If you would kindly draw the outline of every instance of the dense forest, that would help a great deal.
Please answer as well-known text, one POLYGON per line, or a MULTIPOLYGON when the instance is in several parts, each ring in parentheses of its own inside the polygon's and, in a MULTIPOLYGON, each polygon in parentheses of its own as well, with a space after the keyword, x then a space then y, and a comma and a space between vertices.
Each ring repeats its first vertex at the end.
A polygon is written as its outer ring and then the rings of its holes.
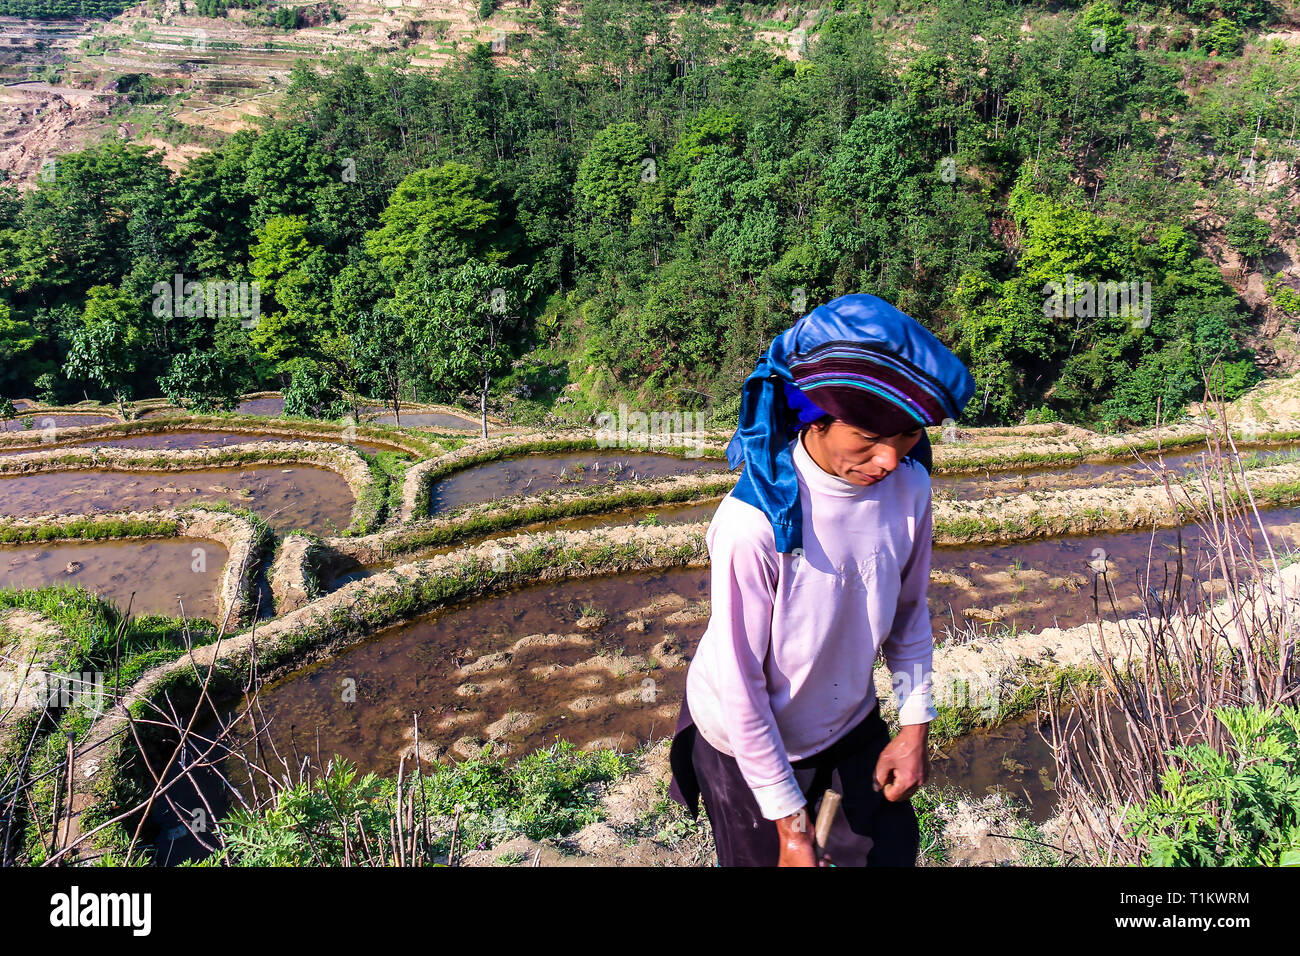
POLYGON ((132 5, 126 0, 0 0, 0 15, 33 19, 109 19, 116 16, 132 5))
MULTIPOLYGON (((541 30, 474 47, 436 73, 391 60, 344 58, 299 63, 279 117, 170 172, 157 152, 114 141, 54 160, 31 192, 0 187, 0 396, 30 395, 50 402, 166 396, 195 408, 225 408, 239 391, 284 387, 290 411, 337 418, 352 394, 448 399, 487 391, 489 403, 522 421, 626 398, 666 408, 708 408, 720 424, 736 413, 738 386, 769 339, 820 302, 852 290, 880 294, 923 322, 968 361, 979 387, 963 418, 979 424, 1057 419, 1110 426, 1149 422, 1202 396, 1206 369, 1232 398, 1261 377, 1245 339, 1249 315, 1206 254, 1190 214, 1201 203, 1223 212, 1228 242, 1252 266, 1274 251, 1271 235, 1296 236, 1300 210, 1269 223, 1259 207, 1294 186, 1300 49, 1276 43, 1233 68, 1275 11, 1260 0, 1181 0, 1172 4, 953 2, 930 3, 905 31, 881 28, 895 4, 833 2, 814 29, 790 34, 797 60, 758 44, 738 8, 727 23, 649 2, 585 2, 579 26, 562 25, 553 0, 537 0, 541 30), (1266 189, 1262 170, 1282 159, 1289 179, 1266 189), (1141 310, 1115 311, 1115 287, 1140 299, 1141 310), (1048 305, 1052 286, 1071 290, 1063 309, 1048 305), (1207 66, 1234 70, 1234 84, 1215 83, 1207 66)), ((1284 284, 1277 302, 1297 301, 1284 284)))

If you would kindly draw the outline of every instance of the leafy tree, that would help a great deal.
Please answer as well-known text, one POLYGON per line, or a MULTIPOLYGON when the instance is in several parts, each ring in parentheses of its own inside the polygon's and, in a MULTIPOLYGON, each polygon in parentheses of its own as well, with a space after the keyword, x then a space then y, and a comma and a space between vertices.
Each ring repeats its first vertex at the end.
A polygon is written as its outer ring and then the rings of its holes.
POLYGON ((1241 254, 1245 264, 1256 265, 1271 251, 1271 230, 1267 222, 1261 219, 1251 209, 1241 208, 1230 218, 1225 231, 1226 238, 1241 254))
POLYGON ((1234 21, 1224 18, 1220 18, 1201 32, 1200 42, 1201 48, 1223 57, 1235 57, 1241 53, 1244 45, 1244 38, 1242 30, 1234 21))
POLYGON ((362 381, 374 395, 381 398, 393 409, 396 422, 400 426, 400 410, 403 393, 414 377, 415 371, 411 336, 401 315, 388 308, 377 308, 357 315, 351 336, 356 345, 362 381))
POLYGON ((202 153, 187 163, 177 182, 178 210, 175 222, 176 241, 188 251, 184 267, 198 277, 239 277, 247 251, 251 226, 253 195, 249 192, 247 164, 257 137, 250 131, 242 130, 212 151, 202 153))
POLYGON ((314 243, 309 221, 303 216, 272 217, 257 233, 257 241, 250 250, 250 272, 260 284, 264 310, 251 334, 252 345, 279 371, 286 372, 294 359, 319 354, 318 342, 334 331, 331 305, 334 264, 326 251, 314 243))
POLYGON ((226 356, 215 350, 177 354, 167 374, 159 380, 159 387, 172 404, 201 413, 216 411, 232 411, 238 406, 243 384, 238 370, 226 361, 226 356))
POLYGON ((24 388, 31 368, 27 364, 36 348, 37 342, 32 324, 13 318, 11 308, 0 299, 0 395, 24 388))
POLYGON ((505 267, 472 259, 456 268, 432 274, 422 274, 403 287, 387 307, 401 313, 409 333, 418 365, 432 386, 443 393, 472 388, 479 394, 483 438, 487 438, 487 400, 493 377, 507 369, 512 345, 510 333, 516 328, 523 306, 534 292, 533 280, 524 266, 505 267))
POLYGON ((17 287, 24 292, 51 290, 74 296, 88 293, 89 286, 117 282, 128 270, 135 254, 165 258, 175 211, 171 175, 161 162, 161 154, 139 146, 110 142, 92 149, 57 157, 49 168, 52 178, 40 180, 22 208, 17 239, 17 287))
POLYGON ((89 382, 108 393, 117 404, 122 417, 126 418, 126 402, 132 398, 138 387, 137 369, 142 362, 145 341, 139 325, 139 309, 135 302, 110 286, 94 286, 89 291, 82 326, 73 333, 71 347, 64 366, 64 373, 71 379, 89 382))
POLYGON ((386 209, 379 215, 383 225, 366 236, 366 252, 378 265, 391 286, 395 286, 414 268, 447 268, 457 266, 474 257, 489 262, 504 262, 517 242, 507 221, 493 181, 463 163, 446 163, 436 168, 417 170, 398 184, 386 209))
POLYGON ((294 363, 290 382, 284 391, 284 414, 329 420, 339 419, 348 413, 351 404, 344 396, 327 369, 310 359, 300 359, 294 363))
POLYGON ((657 170, 645 135, 638 123, 621 123, 609 126, 597 134, 578 168, 574 189, 575 206, 580 225, 577 237, 580 251, 597 262, 608 264, 616 260, 618 231, 626 231, 646 179, 657 179, 657 170))
POLYGON ((318 192, 332 183, 331 162, 316 143, 312 131, 304 126, 275 126, 253 141, 243 164, 245 172, 244 191, 251 198, 250 225, 256 229, 265 225, 271 218, 310 216, 314 210, 318 192))

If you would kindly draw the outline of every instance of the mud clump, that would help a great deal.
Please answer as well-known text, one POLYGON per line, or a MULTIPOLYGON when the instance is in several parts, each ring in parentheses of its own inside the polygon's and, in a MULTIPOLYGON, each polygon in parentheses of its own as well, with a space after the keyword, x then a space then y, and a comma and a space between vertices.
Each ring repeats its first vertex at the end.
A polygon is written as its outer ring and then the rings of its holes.
POLYGON ((501 758, 509 755, 512 749, 509 744, 499 741, 492 741, 484 742, 470 736, 463 736, 454 742, 451 749, 454 754, 464 760, 478 759, 486 748, 488 756, 492 758, 501 758))
POLYGON ((685 607, 689 603, 687 598, 679 594, 670 593, 657 598, 648 604, 629 612, 629 616, 636 618, 642 618, 656 616, 665 612, 685 607))
POLYGON ((578 714, 584 714, 608 707, 612 698, 593 695, 587 695, 568 702, 566 705, 568 709, 578 714))
POLYGON ((511 646, 511 652, 517 652, 531 648, 544 647, 552 647, 568 645, 590 645, 593 639, 579 634, 533 634, 520 639, 511 646))
POLYGON ((497 652, 481 656, 473 662, 457 669, 458 676, 468 676, 475 674, 498 669, 509 665, 513 658, 513 654, 509 652, 497 652))
POLYGON ((485 729, 488 739, 494 741, 513 733, 525 731, 531 727, 537 720, 537 716, 531 713, 517 712, 510 712, 500 719, 488 725, 485 729))
MULTIPOLYGON (((483 711, 466 711, 451 714, 444 717, 435 725, 436 729, 442 731, 452 730, 462 725, 476 723, 484 717, 483 711)), ((407 731, 410 736, 411 731, 407 731)))
POLYGON ((455 692, 458 696, 467 697, 474 697, 500 690, 513 690, 516 686, 514 681, 508 678, 494 678, 479 683, 469 682, 463 683, 455 688, 455 692))

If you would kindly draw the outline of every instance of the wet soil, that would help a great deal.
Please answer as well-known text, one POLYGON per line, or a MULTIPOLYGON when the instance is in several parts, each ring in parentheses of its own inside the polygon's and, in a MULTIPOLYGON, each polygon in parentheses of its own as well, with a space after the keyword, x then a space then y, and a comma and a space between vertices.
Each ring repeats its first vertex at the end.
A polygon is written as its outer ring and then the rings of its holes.
POLYGON ((186 617, 214 620, 219 613, 218 594, 228 553, 225 547, 214 541, 187 538, 182 540, 135 540, 92 542, 65 542, 22 545, 0 545, 0 588, 32 588, 53 585, 79 586, 126 609, 129 601, 133 614, 181 615, 182 601, 186 617))
POLYGON ((511 495, 530 493, 665 476, 725 471, 725 463, 710 459, 688 458, 642 453, 607 453, 588 451, 582 452, 531 455, 477 465, 436 482, 431 491, 430 504, 432 513, 438 513, 511 495))
POLYGON ((81 514, 164 509, 202 502, 225 501, 251 510, 263 517, 278 532, 299 529, 325 534, 338 533, 349 525, 354 498, 346 481, 334 471, 308 466, 286 468, 266 467, 163 472, 71 471, 0 477, 0 515, 29 517, 56 514, 81 514))
MULTIPOLYGON (((1152 453, 1144 453, 1140 461, 1095 463, 1089 462, 1056 469, 1038 468, 980 474, 933 475, 932 484, 936 500, 978 500, 988 497, 1042 491, 1057 491, 1075 488, 1108 488, 1159 484, 1166 478, 1173 481, 1200 470, 1204 453, 1204 449, 1164 455, 1163 463, 1152 453)), ((1279 464, 1292 462, 1300 458, 1300 450, 1293 446, 1263 449, 1242 449, 1242 459, 1256 463, 1279 464)))
POLYGON ((57 439, 58 430, 66 428, 82 427, 118 421, 114 416, 95 414, 50 414, 11 419, 0 419, 0 432, 29 432, 35 440, 52 441, 57 439), (31 422, 31 428, 27 427, 27 422, 31 422), (48 440, 42 435, 49 435, 48 440))
MULTIPOLYGON (((258 432, 194 431, 175 431, 119 437, 110 437, 60 444, 59 448, 72 447, 133 448, 150 450, 208 448, 217 448, 253 442, 268 441, 293 442, 299 440, 292 437, 258 432)), ((391 450, 389 446, 360 442, 347 442, 350 446, 369 452, 391 450)), ((12 450, 0 449, 0 456, 22 454, 35 450, 46 450, 47 445, 36 448, 27 448, 12 450)), ((330 439, 314 437, 300 441, 330 441, 330 439)))

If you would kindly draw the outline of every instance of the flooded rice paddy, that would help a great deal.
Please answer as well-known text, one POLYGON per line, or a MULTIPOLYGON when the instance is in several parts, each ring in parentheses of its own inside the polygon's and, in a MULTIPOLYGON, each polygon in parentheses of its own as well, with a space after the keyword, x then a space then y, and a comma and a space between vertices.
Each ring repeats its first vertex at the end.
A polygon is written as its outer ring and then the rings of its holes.
POLYGON ((585 451, 581 452, 530 455, 473 466, 436 482, 431 490, 430 509, 435 514, 512 495, 569 489, 606 483, 706 472, 726 472, 726 463, 715 459, 677 457, 663 454, 585 451))
POLYGON ((223 501, 255 511, 277 532, 299 529, 332 535, 348 527, 354 498, 346 481, 335 472, 310 466, 276 467, 161 472, 97 471, 67 471, 0 477, 0 516, 33 517, 55 514, 81 514, 164 509, 198 503, 223 501))
POLYGON ((57 434, 58 429, 90 426, 114 422, 119 419, 109 415, 95 414, 58 414, 42 415, 38 414, 12 419, 0 419, 0 433, 27 432, 38 438, 44 433, 57 434))
MULTIPOLYGON (((964 639, 990 633, 1035 631, 1047 627, 1071 627, 1098 619, 1097 607, 1106 618, 1141 614, 1145 602, 1154 614, 1176 579, 1179 529, 1170 528, 1156 531, 1078 535, 1005 543, 934 547, 928 594, 933 629, 937 643, 959 634, 964 639), (1146 578, 1150 567, 1152 591, 1143 591, 1138 581, 1146 578)), ((709 522, 717 508, 717 502, 632 509, 617 515, 586 516, 494 533, 475 540, 492 540, 529 531, 568 530, 632 525, 654 516, 658 524, 709 522)), ((345 557, 326 574, 326 589, 333 590, 400 564, 457 550, 461 543, 422 550, 364 567, 345 557)), ((1275 548, 1283 551, 1300 546, 1300 508, 1276 508, 1259 512, 1275 548)), ((1203 591, 1217 578, 1198 571, 1197 553, 1204 545, 1204 535, 1196 525, 1181 528, 1184 556, 1182 594, 1189 600, 1193 592, 1192 574, 1198 574, 1203 591)))
POLYGON ((367 452, 390 450, 389 446, 361 441, 343 442, 341 438, 297 438, 261 432, 248 432, 184 430, 117 437, 107 436, 88 440, 15 449, 0 449, 0 456, 23 454, 55 448, 91 447, 112 448, 127 448, 147 450, 179 450, 201 448, 216 448, 262 441, 297 442, 307 441, 344 443, 367 452))
MULTIPOLYGON (((416 427, 457 429, 480 428, 480 422, 454 415, 443 413, 414 411, 401 413, 401 427, 416 427)), ((377 424, 397 425, 396 416, 387 412, 365 420, 377 424)))
MULTIPOLYGON (((412 715, 418 714, 422 738, 434 753, 465 756, 486 741, 513 755, 550 744, 557 734, 578 744, 621 739, 627 748, 669 731, 681 697, 686 665, 708 622, 708 570, 696 568, 543 584, 439 612, 387 630, 348 650, 263 687, 259 701, 271 723, 270 740, 303 753, 338 753, 366 768, 391 773, 399 756, 411 743, 412 715), (355 702, 346 697, 348 686, 355 688, 355 702)), ((928 595, 937 644, 944 643, 946 620, 963 620, 962 607, 987 607, 998 595, 971 562, 993 571, 993 562, 1006 558, 1025 562, 1019 574, 1045 584, 1077 564, 1090 580, 1101 580, 1086 566, 1094 548, 1104 548, 1121 617, 1141 612, 1141 602, 1133 572, 1145 567, 1151 534, 1099 536, 990 549, 935 549, 935 571, 942 576, 964 566, 977 585, 971 594, 933 581, 928 595)), ((1081 624, 1094 619, 1091 584, 1018 594, 1020 602, 1041 601, 998 622, 1025 630, 1081 624)), ((1173 571, 1173 531, 1156 534, 1151 602, 1171 599, 1162 585, 1165 564, 1173 571)), ((1300 508, 1269 512, 1273 547, 1282 547, 1300 533, 1300 508)), ((1205 562, 1198 533, 1184 529, 1186 575, 1205 562)), ((1102 618, 1116 619, 1103 590, 1102 618)))
POLYGON ((259 703, 269 725, 268 736, 287 753, 342 755, 363 768, 390 772, 412 741, 413 715, 418 714, 422 740, 439 753, 472 756, 481 740, 518 754, 552 743, 557 735, 580 744, 621 741, 623 749, 672 732, 685 680, 683 650, 694 647, 708 615, 707 572, 691 569, 540 585, 439 612, 373 635, 372 639, 260 689, 259 703))
POLYGON ((228 555, 226 548, 215 541, 188 539, 138 540, 0 545, 0 588, 33 588, 54 585, 81 587, 126 609, 129 602, 133 615, 156 614, 175 617, 184 616, 214 620, 219 613, 218 592, 228 555))
MULTIPOLYGON (((1060 468, 1045 468, 946 475, 936 474, 931 478, 935 500, 979 500, 987 497, 1046 491, 1059 491, 1077 488, 1120 487, 1161 484, 1166 478, 1172 482, 1200 471, 1205 453, 1203 449, 1164 454, 1163 462, 1152 452, 1143 452, 1140 460, 1121 462, 1087 462, 1060 468)), ((1242 461, 1256 466, 1282 464, 1300 460, 1300 451, 1293 446, 1240 450, 1242 461)))
POLYGON ((277 417, 283 414, 285 405, 284 398, 279 396, 242 400, 236 410, 241 414, 277 417))

